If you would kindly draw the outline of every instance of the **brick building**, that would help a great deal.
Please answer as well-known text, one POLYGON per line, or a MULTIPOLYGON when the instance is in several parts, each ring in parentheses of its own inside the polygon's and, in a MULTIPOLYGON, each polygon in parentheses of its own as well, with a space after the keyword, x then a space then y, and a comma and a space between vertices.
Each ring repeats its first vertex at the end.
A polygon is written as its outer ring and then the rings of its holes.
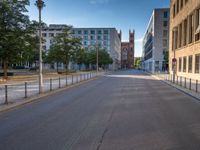
POLYGON ((200 0, 171 0, 170 14, 170 40, 169 57, 170 73, 172 74, 174 69, 176 75, 180 76, 187 77, 194 79, 200 79, 200 0), (173 63, 172 63, 173 58, 177 62, 173 63))
MULTIPOLYGON (((134 42, 135 32, 133 31, 134 32, 129 31, 129 41, 127 42, 122 42, 121 45, 121 68, 124 69, 130 69, 134 67, 134 51, 135 47, 134 46, 134 42)), ((120 39, 121 37, 121 31, 120 33, 120 39)))

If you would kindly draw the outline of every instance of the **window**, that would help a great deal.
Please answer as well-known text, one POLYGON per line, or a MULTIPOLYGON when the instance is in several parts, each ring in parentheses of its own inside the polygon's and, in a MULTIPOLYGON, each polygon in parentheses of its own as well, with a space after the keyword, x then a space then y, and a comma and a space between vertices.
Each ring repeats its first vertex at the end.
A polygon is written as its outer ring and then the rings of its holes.
POLYGON ((187 57, 184 57, 183 60, 183 72, 186 72, 187 59, 187 57))
POLYGON ((192 73, 192 55, 188 57, 188 72, 191 73, 192 73))
POLYGON ((192 43, 193 42, 194 28, 194 15, 193 14, 189 16, 189 43, 192 43))
POLYGON ((82 31, 80 30, 78 30, 78 34, 82 34, 82 31))
POLYGON ((91 41, 92 40, 95 40, 95 36, 90 36, 91 41))
POLYGON ((47 34, 46 33, 42 33, 42 37, 47 37, 47 34))
POLYGON ((90 32, 91 34, 95 34, 95 30, 91 30, 90 32))
POLYGON ((177 0, 177 14, 179 11, 179 0, 177 0))
POLYGON ((178 45, 177 43, 178 41, 178 30, 176 26, 173 30, 172 37, 172 43, 173 41, 172 48, 173 50, 177 49, 178 45))
POLYGON ((180 6, 182 10, 183 7, 183 0, 180 0, 180 6))
POLYGON ((108 30, 104 30, 104 34, 108 34, 108 30))
POLYGON ((88 36, 84 36, 84 40, 88 40, 88 36))
POLYGON ((104 40, 108 40, 108 36, 104 36, 104 40))
POLYGON ((168 18, 168 12, 166 10, 164 13, 164 18, 168 18))
POLYGON ((167 38, 168 34, 168 31, 167 30, 163 30, 163 37, 166 38, 167 38))
POLYGON ((163 41, 163 47, 167 47, 167 40, 165 38, 163 41))
POLYGON ((187 43, 187 39, 188 35, 187 37, 188 33, 187 30, 188 24, 188 20, 186 18, 184 21, 184 28, 183 26, 184 30, 184 34, 183 41, 183 45, 184 47, 187 43))
POLYGON ((176 5, 174 3, 173 8, 173 17, 177 16, 176 15, 176 5))
POLYGON ((49 33, 49 37, 54 37, 54 33, 49 33))
POLYGON ((88 44, 87 41, 84 41, 84 45, 87 45, 88 44))
POLYGON ((84 34, 88 34, 88 31, 86 30, 84 30, 84 34))
POLYGON ((195 56, 195 73, 200 73, 199 70, 200 72, 200 54, 196 55, 195 56))
POLYGON ((179 48, 182 46, 182 24, 180 24, 179 27, 179 46, 178 44, 179 48))
POLYGON ((100 36, 98 36, 97 39, 100 40, 103 38, 100 36))
POLYGON ((164 21, 163 24, 164 27, 167 27, 168 25, 168 21, 164 21))
POLYGON ((98 34, 102 34, 102 31, 100 30, 98 30, 98 34))
POLYGON ((182 70, 182 58, 179 58, 179 72, 183 71, 182 70))
POLYGON ((200 7, 198 10, 197 8, 196 15, 196 26, 195 37, 195 41, 196 41, 200 40, 200 7))

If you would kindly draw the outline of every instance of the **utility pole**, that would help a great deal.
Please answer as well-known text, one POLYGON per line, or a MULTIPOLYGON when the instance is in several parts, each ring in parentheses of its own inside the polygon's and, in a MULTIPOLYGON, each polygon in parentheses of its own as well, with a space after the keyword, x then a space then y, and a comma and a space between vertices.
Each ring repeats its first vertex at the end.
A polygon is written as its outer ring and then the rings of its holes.
POLYGON ((97 56, 96 60, 97 72, 98 74, 99 70, 99 47, 97 43, 96 50, 96 58, 97 56))
POLYGON ((45 5, 43 1, 41 0, 37 0, 36 3, 37 8, 38 6, 39 14, 39 93, 42 93, 43 89, 43 76, 42 69, 43 71, 42 66, 43 62, 42 57, 42 28, 41 21, 42 23, 41 18, 41 13, 42 9, 45 5))

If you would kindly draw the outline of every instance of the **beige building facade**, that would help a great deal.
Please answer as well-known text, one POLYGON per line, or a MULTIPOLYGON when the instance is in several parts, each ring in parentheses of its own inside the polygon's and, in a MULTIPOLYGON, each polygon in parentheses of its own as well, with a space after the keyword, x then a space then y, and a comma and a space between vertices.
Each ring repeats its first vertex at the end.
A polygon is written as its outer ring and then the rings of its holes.
POLYGON ((200 80, 200 0, 171 0, 170 13, 170 28, 169 61, 169 69, 171 74, 173 74, 173 70, 174 70, 176 75, 189 78, 194 79, 200 80))

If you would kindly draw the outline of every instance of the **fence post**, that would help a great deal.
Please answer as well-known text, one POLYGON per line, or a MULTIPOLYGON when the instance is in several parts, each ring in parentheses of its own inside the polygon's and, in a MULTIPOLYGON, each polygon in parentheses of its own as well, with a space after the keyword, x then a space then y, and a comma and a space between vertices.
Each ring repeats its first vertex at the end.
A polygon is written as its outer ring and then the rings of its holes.
POLYGON ((8 104, 8 85, 5 85, 5 104, 8 104))
POLYGON ((72 74, 72 86, 74 83, 74 76, 72 74))
POLYGON ((52 78, 50 78, 50 91, 52 91, 52 78))
POLYGON ((76 83, 78 83, 78 75, 76 75, 76 83))
POLYGON ((184 87, 187 88, 186 85, 186 76, 185 79, 184 87))
POLYGON ((198 80, 196 80, 196 94, 198 91, 198 80))
POLYGON ((182 86, 182 77, 180 77, 180 86, 182 86))
POLYGON ((66 86, 68 86, 68 78, 66 74, 66 86))
POLYGON ((27 82, 25 82, 25 98, 27 98, 27 82))
POLYGON ((191 91, 191 77, 190 80, 190 88, 189 88, 191 91))
POLYGON ((59 76, 59 88, 61 88, 61 78, 59 76))
POLYGON ((173 76, 172 74, 171 77, 171 81, 172 83, 173 76))

